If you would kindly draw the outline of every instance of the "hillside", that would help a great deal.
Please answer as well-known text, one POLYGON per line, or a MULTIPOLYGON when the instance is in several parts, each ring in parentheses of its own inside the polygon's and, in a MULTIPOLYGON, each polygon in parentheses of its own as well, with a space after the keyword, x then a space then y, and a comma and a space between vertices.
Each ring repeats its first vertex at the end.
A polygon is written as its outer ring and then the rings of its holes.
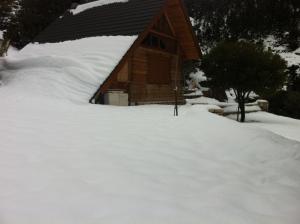
POLYGON ((41 56, 40 50, 48 46, 32 45, 29 53, 26 48, 17 55, 0 60, 0 71, 3 77, 3 84, 0 89, 1 104, 0 117, 0 224, 54 223, 59 224, 93 223, 194 224, 202 223, 211 224, 224 223, 255 224, 298 224, 300 219, 300 121, 260 112, 249 116, 250 123, 241 124, 227 118, 208 113, 208 106, 180 106, 180 117, 173 117, 173 106, 154 106, 120 107, 93 105, 87 103, 88 96, 95 91, 95 80, 102 80, 101 73, 110 67, 106 62, 98 73, 93 70, 99 61, 99 51, 91 51, 79 64, 77 51, 69 51, 63 57, 48 51, 47 55, 41 56))

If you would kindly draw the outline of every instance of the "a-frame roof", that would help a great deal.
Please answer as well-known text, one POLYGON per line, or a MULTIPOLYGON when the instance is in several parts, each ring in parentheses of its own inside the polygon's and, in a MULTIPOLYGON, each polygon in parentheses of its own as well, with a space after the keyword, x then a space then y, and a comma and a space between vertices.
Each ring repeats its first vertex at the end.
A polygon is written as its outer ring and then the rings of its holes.
POLYGON ((60 17, 34 39, 34 42, 43 43, 54 43, 91 37, 108 36, 138 36, 142 35, 157 16, 163 12, 167 14, 173 27, 174 28, 178 39, 185 59, 199 59, 201 56, 201 52, 199 46, 188 17, 187 12, 184 6, 183 0, 98 0, 99 6, 93 7, 78 13, 66 12, 64 16, 60 17))
POLYGON ((68 11, 63 17, 59 18, 54 22, 39 35, 35 38, 34 42, 45 43, 53 43, 90 37, 101 36, 112 36, 121 35, 125 36, 138 35, 144 30, 154 17, 164 6, 165 0, 130 0, 127 2, 119 2, 92 8, 74 15, 68 11))
MULTIPOLYGON (((91 101, 102 91, 109 86, 109 77, 115 76, 125 62, 141 43, 152 30, 157 21, 163 16, 167 17, 168 23, 172 28, 172 32, 179 43, 180 52, 183 60, 188 59, 200 59, 201 53, 198 42, 194 33, 186 10, 184 6, 183 0, 97 0, 95 3, 100 5, 90 8, 80 4, 79 8, 89 8, 83 11, 75 9, 75 13, 70 11, 63 16, 59 18, 41 33, 34 41, 40 43, 56 43, 68 41, 67 45, 72 40, 76 40, 76 44, 86 44, 90 48, 89 40, 96 38, 99 42, 94 43, 94 49, 102 60, 107 56, 110 60, 113 52, 114 60, 109 61, 110 67, 101 73, 101 85, 92 98, 91 101), (110 46, 120 44, 114 41, 118 40, 117 36, 127 40, 122 49, 114 51, 110 50, 110 46), (118 55, 115 55, 118 51, 118 55), (103 3, 107 4, 101 5, 103 3)), ((86 51, 85 47, 81 46, 81 55, 84 56, 86 51)), ((50 48, 53 45, 44 45, 50 48)), ((60 53, 65 54, 59 50, 56 54, 60 53)))

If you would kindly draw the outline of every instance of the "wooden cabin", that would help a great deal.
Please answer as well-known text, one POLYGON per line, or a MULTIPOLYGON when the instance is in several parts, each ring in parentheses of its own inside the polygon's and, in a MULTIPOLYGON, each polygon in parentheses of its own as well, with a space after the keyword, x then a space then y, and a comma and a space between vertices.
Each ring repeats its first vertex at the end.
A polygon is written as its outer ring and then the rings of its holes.
POLYGON ((42 43, 63 41, 95 36, 137 35, 137 38, 133 44, 128 50, 103 83, 99 83, 99 89, 91 98, 90 102, 96 103, 118 105, 129 105, 150 104, 157 103, 170 104, 174 103, 176 96, 180 103, 184 103, 184 99, 182 93, 183 79, 181 74, 182 68, 182 64, 184 60, 199 59, 201 56, 201 52, 184 5, 182 0, 129 0, 92 8, 76 15, 66 15, 56 21, 47 29, 38 36, 35 41, 42 43))

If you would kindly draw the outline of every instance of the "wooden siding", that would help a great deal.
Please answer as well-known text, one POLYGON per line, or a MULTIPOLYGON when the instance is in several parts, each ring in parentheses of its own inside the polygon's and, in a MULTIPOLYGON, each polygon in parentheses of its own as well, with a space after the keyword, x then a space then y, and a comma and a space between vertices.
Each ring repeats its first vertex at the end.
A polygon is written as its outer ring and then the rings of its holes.
POLYGON ((200 48, 199 48, 197 39, 192 29, 192 27, 182 2, 177 0, 168 0, 167 3, 166 13, 168 18, 169 18, 171 24, 175 31, 175 34, 179 41, 180 45, 183 50, 184 59, 194 59, 196 60, 200 58, 201 54, 200 48))
POLYGON ((173 30, 170 25, 168 20, 166 19, 166 15, 164 14, 154 25, 152 29, 170 36, 174 36, 176 34, 173 31, 173 30))
POLYGON ((127 61, 123 66, 121 70, 118 72, 117 79, 118 82, 128 82, 129 73, 128 68, 129 70, 128 63, 127 61))
MULTIPOLYGON (((154 103, 173 103, 175 98, 174 94, 175 82, 180 88, 181 84, 181 69, 179 65, 177 70, 177 67, 179 58, 178 55, 174 55, 169 53, 153 49, 146 48, 141 46, 134 53, 132 59, 132 77, 130 85, 130 97, 131 103, 135 104, 154 103), (148 76, 152 76, 151 72, 155 72, 155 69, 148 67, 153 66, 149 60, 149 54, 152 57, 164 57, 170 59, 169 63, 171 63, 169 67, 170 71, 166 71, 167 68, 162 68, 162 69, 166 76, 171 76, 164 78, 159 78, 158 83, 157 84, 153 83, 155 81, 151 78, 150 84, 148 76), (161 79, 164 81, 169 80, 169 83, 160 84, 161 79)), ((182 102, 183 98, 179 97, 182 102)))
POLYGON ((121 90, 125 92, 128 92, 129 78, 129 65, 130 61, 127 61, 127 62, 123 64, 123 66, 116 74, 116 75, 110 77, 109 81, 107 84, 107 90, 121 90))
POLYGON ((148 61, 147 62, 147 69, 148 67, 147 76, 147 83, 150 84, 170 84, 171 82, 171 73, 170 75, 171 67, 171 63, 172 57, 168 54, 164 54, 151 52, 147 54, 148 61))

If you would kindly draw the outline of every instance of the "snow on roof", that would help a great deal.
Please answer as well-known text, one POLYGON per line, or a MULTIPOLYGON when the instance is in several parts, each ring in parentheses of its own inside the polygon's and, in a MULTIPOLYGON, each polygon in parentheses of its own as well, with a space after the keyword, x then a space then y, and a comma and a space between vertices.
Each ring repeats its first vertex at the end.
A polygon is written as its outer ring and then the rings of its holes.
POLYGON ((37 44, 29 44, 18 54, 13 57, 7 57, 4 63, 0 61, 0 70, 5 70, 4 75, 4 81, 8 80, 18 86, 17 90, 23 89, 24 91, 33 93, 35 95, 47 95, 51 97, 58 97, 73 101, 88 102, 89 100, 103 82, 107 78, 138 36, 104 36, 102 37, 95 37, 57 43, 37 44), (21 83, 17 81, 21 79, 21 83))
POLYGON ((97 1, 96 1, 84 4, 77 6, 77 8, 72 10, 71 11, 72 14, 75 15, 80 13, 84 11, 92 8, 97 7, 114 3, 124 3, 130 1, 128 0, 99 0, 97 1))

